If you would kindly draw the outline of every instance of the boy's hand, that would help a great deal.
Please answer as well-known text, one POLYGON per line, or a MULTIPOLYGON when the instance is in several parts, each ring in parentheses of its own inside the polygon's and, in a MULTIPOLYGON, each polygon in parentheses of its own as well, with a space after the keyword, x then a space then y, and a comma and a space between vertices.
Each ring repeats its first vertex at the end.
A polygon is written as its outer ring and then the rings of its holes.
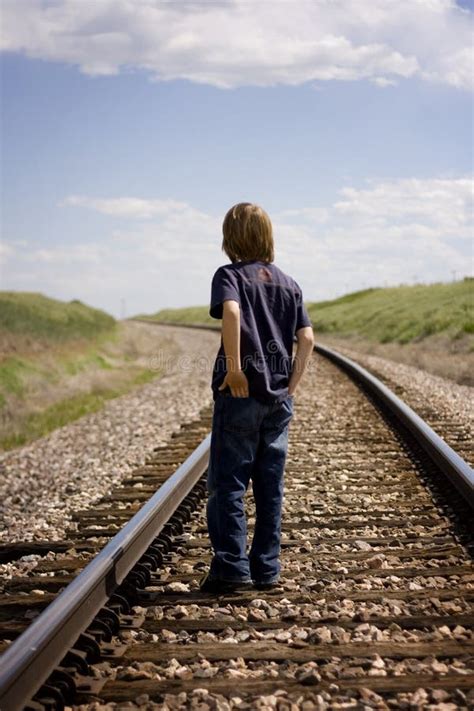
POLYGON ((248 379, 242 369, 235 372, 228 372, 225 376, 224 381, 218 389, 223 390, 227 386, 229 386, 233 397, 249 397, 248 379))

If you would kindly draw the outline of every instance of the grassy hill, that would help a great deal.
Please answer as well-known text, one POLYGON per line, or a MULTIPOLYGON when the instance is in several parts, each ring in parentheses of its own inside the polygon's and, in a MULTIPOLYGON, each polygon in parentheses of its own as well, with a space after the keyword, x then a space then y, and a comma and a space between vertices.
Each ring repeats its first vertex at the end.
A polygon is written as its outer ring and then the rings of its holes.
POLYGON ((402 344, 420 340, 436 334, 445 334, 455 339, 474 332, 473 291, 474 280, 467 279, 459 282, 372 289, 352 293, 331 301, 316 302, 307 306, 315 329, 321 333, 336 333, 342 335, 358 335, 380 343, 397 342, 402 344))
MULTIPOLYGON (((466 279, 458 282, 370 289, 354 292, 333 300, 307 303, 307 308, 316 332, 345 336, 358 336, 380 343, 396 342, 403 344, 421 340, 435 334, 443 334, 452 339, 460 338, 464 335, 474 333, 473 305, 473 279, 466 279)), ((160 310, 155 315, 139 317, 164 323, 203 324, 214 324, 219 323, 208 315, 208 306, 160 310)))
POLYGON ((147 382, 161 373, 148 367, 150 355, 156 351, 156 339, 143 335, 138 325, 122 324, 103 311, 87 306, 79 301, 63 302, 37 293, 15 292, 0 292, 0 448, 8 449, 35 439, 83 415, 100 409, 108 399, 119 396, 135 386, 147 382))
POLYGON ((103 311, 88 306, 77 300, 69 302, 64 302, 47 297, 39 293, 29 292, 0 292, 0 339, 8 334, 22 335, 48 342, 63 342, 74 339, 85 338, 90 338, 113 329, 116 323, 115 319, 103 311))
POLYGON ((163 309, 154 314, 139 314, 135 318, 146 320, 155 321, 161 323, 170 323, 188 325, 190 324, 219 326, 219 321, 209 316, 208 310, 208 306, 196 306, 192 307, 172 308, 163 309))

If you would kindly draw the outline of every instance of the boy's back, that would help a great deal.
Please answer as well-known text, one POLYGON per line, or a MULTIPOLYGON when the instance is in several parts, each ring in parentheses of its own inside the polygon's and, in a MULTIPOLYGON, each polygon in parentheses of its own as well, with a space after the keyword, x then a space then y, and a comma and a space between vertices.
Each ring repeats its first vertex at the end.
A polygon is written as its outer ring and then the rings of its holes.
MULTIPOLYGON (((238 301, 240 308, 240 345, 242 368, 249 382, 249 394, 262 402, 276 402, 284 399, 288 392, 288 383, 291 367, 294 335, 299 328, 312 325, 303 303, 301 290, 296 281, 274 264, 258 260, 248 260, 222 266, 216 272, 212 280, 210 315, 218 319, 222 318, 223 302, 228 299, 238 301)), ((222 342, 214 366, 212 385, 214 401, 226 373, 226 358, 222 342)))
POLYGON ((210 315, 222 319, 222 342, 215 362, 212 383, 214 403, 207 481, 208 490, 207 521, 213 552, 210 568, 200 584, 201 591, 220 594, 252 583, 262 590, 278 584, 280 571, 280 534, 284 468, 288 444, 288 429, 293 413, 294 393, 312 352, 314 340, 310 321, 303 305, 301 290, 296 282, 273 264, 274 246, 271 219, 260 206, 250 203, 238 203, 227 212, 223 225, 223 248, 231 263, 216 270, 212 283, 210 315), (247 553, 247 531, 243 498, 251 479, 254 497, 256 517, 251 547, 247 553), (296 353, 292 359, 293 339, 297 335, 296 353))

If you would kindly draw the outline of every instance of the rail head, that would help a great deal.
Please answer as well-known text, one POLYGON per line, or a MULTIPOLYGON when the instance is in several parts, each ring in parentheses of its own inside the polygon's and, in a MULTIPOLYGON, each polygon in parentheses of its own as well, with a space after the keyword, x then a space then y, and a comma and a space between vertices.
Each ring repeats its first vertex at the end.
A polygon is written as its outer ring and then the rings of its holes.
POLYGON ((20 711, 31 699, 61 661, 67 650, 73 646, 79 636, 90 624, 107 601, 115 588, 123 582, 127 575, 160 532, 176 509, 203 475, 208 465, 210 441, 210 434, 201 443, 122 529, 41 614, 7 649, 0 659, 0 711, 20 711))
POLYGON ((315 345, 314 350, 350 373, 380 399, 409 430, 427 453, 449 479, 466 501, 474 508, 474 471, 465 460, 461 457, 414 411, 377 378, 364 368, 349 358, 325 346, 315 345))

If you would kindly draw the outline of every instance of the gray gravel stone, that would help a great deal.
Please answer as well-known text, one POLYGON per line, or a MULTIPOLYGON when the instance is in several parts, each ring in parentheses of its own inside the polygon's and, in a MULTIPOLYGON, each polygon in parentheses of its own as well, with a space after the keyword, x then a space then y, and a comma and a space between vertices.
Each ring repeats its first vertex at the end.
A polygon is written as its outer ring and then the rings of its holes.
POLYGON ((220 343, 220 333, 156 325, 150 326, 137 323, 135 327, 151 329, 156 333, 156 354, 150 361, 150 367, 161 366, 165 371, 161 377, 122 396, 107 402, 101 411, 87 415, 30 444, 0 455, 0 517, 0 539, 5 541, 60 540, 71 523, 71 513, 90 507, 144 461, 154 447, 165 443, 181 424, 195 419, 201 409, 212 402, 210 383, 213 363, 220 343))

